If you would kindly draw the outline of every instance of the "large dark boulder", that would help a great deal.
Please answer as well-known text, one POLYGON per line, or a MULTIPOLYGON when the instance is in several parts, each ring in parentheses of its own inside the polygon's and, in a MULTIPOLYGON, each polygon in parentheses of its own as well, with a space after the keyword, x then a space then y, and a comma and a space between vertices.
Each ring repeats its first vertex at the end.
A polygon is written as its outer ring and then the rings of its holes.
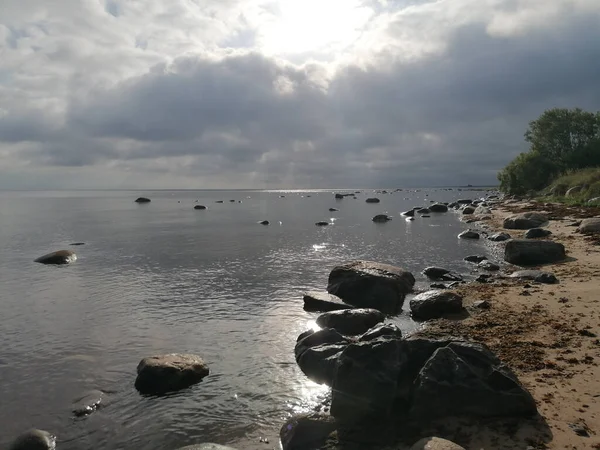
POLYGON ((196 210, 205 210, 208 208, 204 205, 195 205, 194 208, 196 210))
POLYGON ((370 341, 384 336, 387 337, 391 337, 399 339, 402 338, 402 332, 398 326, 394 324, 390 323, 380 323, 369 330, 359 337, 358 341, 370 341))
POLYGON ((421 320, 427 320, 439 318, 452 314, 460 313, 463 309, 461 296, 451 291, 443 290, 432 290, 419 294, 410 300, 410 304, 411 314, 414 319, 421 320))
POLYGON ((344 197, 344 195, 339 193, 337 193, 334 195, 335 199, 343 199, 344 197))
POLYGON ((138 391, 143 394, 152 394, 157 395, 182 389, 190 386, 199 382, 209 374, 209 368, 200 357, 192 354, 177 354, 156 355, 142 359, 137 368, 137 377, 135 381, 135 386, 138 391))
POLYGON ((474 214, 475 210, 475 208, 471 206, 466 206, 466 207, 462 209, 462 214, 465 215, 470 215, 474 214))
POLYGON ((136 203, 148 203, 152 201, 149 198, 141 197, 140 197, 135 200, 136 203))
POLYGON ((36 429, 32 429, 24 433, 17 437, 10 446, 8 450, 54 450, 56 447, 56 436, 53 435, 46 431, 36 429))
POLYGON ((398 267, 369 261, 354 261, 334 268, 329 276, 327 291, 341 298, 344 302, 357 307, 377 309, 387 314, 395 314, 401 311, 406 294, 412 291, 415 281, 414 275, 398 267))
POLYGON ((351 341, 333 329, 324 329, 315 332, 311 330, 304 333, 299 336, 294 350, 296 362, 304 374, 313 381, 331 386, 335 373, 338 357, 351 341))
POLYGON ((478 418, 491 417, 510 417, 531 416, 536 414, 536 405, 532 396, 519 382, 514 374, 507 368, 485 347, 473 345, 469 348, 452 343, 436 350, 420 370, 414 382, 410 415, 416 419, 426 420, 440 417, 457 416, 474 416, 478 418))
POLYGON ((366 201, 366 203, 379 203, 380 201, 380 199, 378 198, 368 198, 364 201, 366 201))
POLYGON ((448 207, 447 205, 436 203, 438 204, 434 204, 430 205, 429 209, 431 212, 438 213, 443 213, 448 211, 448 207))
POLYGON ((492 235, 488 237, 488 240, 496 242, 500 242, 505 241, 511 239, 511 238, 510 234, 504 232, 500 232, 492 235))
POLYGON ((77 256, 74 251, 68 250, 60 250, 42 256, 35 259, 35 263, 36 262, 44 264, 58 265, 62 265, 71 263, 77 260, 77 256))
POLYGON ((553 273, 536 270, 522 270, 520 271, 516 271, 509 275, 510 278, 514 278, 518 279, 535 281, 540 283, 549 284, 553 284, 559 281, 553 273))
POLYGON ((348 309, 324 313, 317 318, 316 323, 323 328, 331 328, 344 335, 356 335, 365 333, 374 326, 385 320, 385 316, 381 311, 374 309, 365 309, 360 308, 356 309, 348 309))
POLYGON ((335 419, 330 415, 312 412, 296 415, 287 420, 282 427, 280 431, 280 437, 282 450, 311 450, 323 448, 331 433, 335 432, 337 425, 335 419))
POLYGON ((587 218, 582 221, 578 229, 581 233, 586 234, 591 234, 600 233, 600 218, 587 218))
POLYGON ((562 244, 551 241, 527 240, 509 240, 505 247, 504 260, 512 264, 525 266, 552 263, 564 260, 566 257, 565 248, 562 244))
POLYGON ((552 234, 552 232, 548 230, 541 228, 533 228, 528 230, 527 231, 524 235, 525 240, 526 239, 532 239, 546 237, 552 234))
POLYGON ((352 306, 344 304, 339 297, 325 292, 311 291, 304 294, 303 298, 304 302, 304 310, 312 312, 326 312, 352 308, 352 306))
POLYGON ((331 414, 339 420, 345 422, 359 422, 366 418, 375 417, 385 417, 390 415, 395 401, 398 377, 400 373, 402 360, 401 343, 399 339, 380 338, 371 341, 354 343, 348 346, 340 355, 332 389, 331 414))
POLYGON ((520 229, 525 230, 533 228, 537 228, 548 221, 548 217, 544 214, 533 212, 527 212, 523 213, 517 214, 507 217, 503 222, 503 227, 507 229, 520 229))
POLYGON ((101 405, 106 395, 101 391, 97 390, 93 390, 88 392, 76 399, 73 405, 73 414, 78 417, 82 416, 86 416, 92 413, 98 409, 101 405))

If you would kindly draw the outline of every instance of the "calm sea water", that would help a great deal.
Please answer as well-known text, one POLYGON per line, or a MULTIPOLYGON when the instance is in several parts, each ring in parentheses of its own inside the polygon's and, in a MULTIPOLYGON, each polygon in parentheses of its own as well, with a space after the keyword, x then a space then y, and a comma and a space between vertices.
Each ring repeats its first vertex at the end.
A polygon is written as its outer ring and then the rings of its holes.
MULTIPOLYGON (((418 273, 427 265, 439 265, 468 274, 471 267, 461 260, 465 255, 484 252, 483 243, 456 239, 457 234, 467 227, 451 212, 407 222, 399 213, 414 206, 429 204, 429 200, 449 201, 482 196, 482 192, 425 190, 382 195, 380 204, 368 204, 363 200, 373 192, 358 194, 358 199, 335 200, 331 191, 297 191, 17 192, 0 192, 0 392, 0 447, 31 426, 57 433, 59 449, 173 449, 200 441, 234 445, 258 441, 258 436, 269 436, 271 449, 280 424, 292 413, 310 410, 320 401, 327 390, 307 380, 294 363, 293 348, 297 335, 306 330, 317 315, 303 311, 302 293, 309 289, 325 289, 329 270, 337 264, 360 258, 395 264, 412 271, 423 285, 427 281, 418 273), (163 398, 141 397, 133 388, 137 364, 142 357, 166 352, 188 352, 201 355, 209 364, 212 374, 196 386, 163 398), (72 418, 72 401, 90 388, 108 392, 106 406, 85 419, 72 418), (80 259, 70 266, 54 267, 33 263, 34 258, 53 250, 74 248, 80 259), (395 218, 385 225, 371 222, 372 215, 386 212, 395 218), (132 201, 140 195, 152 198, 151 204, 138 205, 132 201), (316 228, 315 221, 334 220, 334 226, 316 228), (210 208, 204 211, 193 210, 196 200, 210 208), (268 227, 256 224, 265 218, 272 223, 268 227), (76 241, 86 242, 84 246, 70 247, 76 241)), ((395 319, 404 330, 413 330, 416 326, 406 314, 395 319)))

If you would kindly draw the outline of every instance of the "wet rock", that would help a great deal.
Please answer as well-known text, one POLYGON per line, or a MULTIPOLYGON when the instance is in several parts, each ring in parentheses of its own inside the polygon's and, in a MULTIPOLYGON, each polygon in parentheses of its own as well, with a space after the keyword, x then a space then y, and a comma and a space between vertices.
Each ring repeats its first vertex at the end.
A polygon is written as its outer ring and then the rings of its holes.
POLYGON ((194 208, 196 210, 205 210, 208 208, 204 205, 195 205, 194 208))
POLYGON ((430 218, 430 215, 422 215, 421 218, 430 218))
POLYGON ((304 310, 312 312, 326 312, 352 308, 352 306, 344 304, 339 297, 325 292, 311 291, 304 294, 303 298, 304 302, 304 310))
POLYGON ((217 203, 222 203, 220 204, 224 203, 223 200, 218 200, 214 202, 217 203))
POLYGON ((430 209, 426 208, 421 208, 416 211, 419 214, 429 214, 431 212, 430 209))
POLYGON ((483 283, 487 283, 490 279, 493 276, 489 274, 480 274, 475 280, 475 282, 483 283))
POLYGON ((263 221, 258 222, 259 224, 264 225, 268 225, 271 223, 267 220, 263 220, 263 221))
POLYGON ((438 203, 431 205, 429 208, 431 212, 438 213, 443 213, 448 211, 448 206, 443 204, 438 203))
POLYGON ((378 214, 372 218, 372 221, 378 223, 384 223, 391 220, 393 219, 389 216, 384 214, 378 214))
POLYGON ((71 263, 77 260, 77 255, 73 251, 69 250, 61 250, 54 252, 50 253, 37 258, 34 262, 42 263, 43 264, 62 265, 71 263))
POLYGON ((428 437, 420 440, 413 445, 409 450, 465 450, 463 447, 451 441, 444 439, 436 437, 428 437))
POLYGON ((368 198, 364 201, 366 201, 366 203, 379 203, 380 201, 380 199, 378 198, 368 198))
POLYGON ((458 238, 463 239, 478 239, 480 238, 480 234, 478 232, 471 230, 465 230, 458 235, 458 238))
POLYGON ((323 328, 331 328, 344 335, 356 335, 364 333, 379 323, 385 321, 385 316, 382 312, 375 309, 367 309, 360 308, 356 309, 348 309, 324 313, 317 318, 316 323, 323 328))
POLYGON ((200 444, 196 444, 183 447, 182 447, 177 450, 236 450, 234 448, 217 444, 211 443, 202 443, 200 444))
POLYGON ((334 197, 336 198, 334 199, 343 199, 344 197, 345 196, 339 193, 336 193, 334 197))
POLYGON ((335 212, 340 211, 336 208, 329 208, 330 213, 331 212, 335 212))
POLYGON ((362 342, 369 341, 385 336, 387 337, 400 339, 402 337, 402 333, 399 327, 394 324, 390 323, 380 323, 361 335, 358 340, 362 342))
POLYGON ((459 205, 468 205, 473 203, 474 202, 470 199, 460 199, 455 202, 455 203, 459 205))
POLYGON ((339 297, 346 303, 358 307, 377 309, 387 314, 395 314, 401 311, 402 306, 406 294, 412 291, 415 281, 414 275, 398 267, 369 261, 354 261, 334 268, 329 276, 327 291, 339 297))
POLYGON ((530 265, 535 265, 551 263, 561 261, 566 258, 565 248, 562 244, 551 241, 529 240, 509 240, 505 247, 504 260, 512 264, 525 266, 530 265))
POLYGON ((323 329, 316 332, 312 330, 305 332, 299 336, 294 350, 296 362, 304 374, 313 381, 331 386, 335 372, 338 358, 341 353, 351 341, 333 329, 323 329))
POLYGON ((462 209, 462 214, 465 215, 470 215, 474 214, 475 210, 475 208, 471 206, 468 206, 462 209))
POLYGON ((459 274, 455 274, 446 269, 433 266, 431 266, 424 269, 422 273, 427 277, 432 280, 457 281, 461 281, 462 279, 459 274))
POLYGON ((432 283, 431 285, 430 283, 430 288, 435 289, 447 289, 447 286, 443 283, 432 283))
POLYGON ((105 394, 101 391, 97 390, 93 390, 88 392, 84 395, 76 400, 75 401, 73 407, 73 414, 78 417, 86 416, 92 413, 97 410, 100 406, 104 399, 105 394))
POLYGON ((526 280, 532 280, 540 283, 549 284, 553 284, 559 281, 553 273, 536 270, 523 270, 521 271, 516 271, 509 275, 510 278, 516 278, 526 280))
POLYGON ((135 382, 135 386, 138 391, 143 394, 162 394, 174 391, 188 387, 199 382, 209 374, 209 368, 200 357, 192 354, 174 354, 157 355, 142 359, 137 368, 137 377, 135 382))
POLYGON ((548 217, 544 214, 533 212, 525 212, 507 217, 503 222, 503 227, 507 229, 519 229, 526 230, 539 227, 548 221, 548 217))
POLYGON ((552 234, 552 232, 551 231, 540 228, 534 228, 527 230, 528 231, 524 234, 524 238, 529 239, 539 238, 546 237, 552 234))
POLYGON ((293 416, 285 422, 280 431, 280 437, 282 450, 310 450, 323 448, 331 433, 335 431, 337 426, 335 420, 332 416, 325 414, 312 412, 293 416))
POLYGON ((600 218, 586 218, 588 219, 583 219, 578 229, 582 233, 587 234, 591 234, 600 233, 600 218))
POLYGON ((56 447, 56 436, 46 431, 36 429, 32 429, 22 434, 13 441, 8 450, 54 450, 56 447))
POLYGON ((461 296, 453 292, 444 290, 432 290, 419 294, 410 300, 410 308, 412 317, 417 320, 428 320, 440 318, 452 314, 460 313, 463 309, 461 296))
POLYGON ((325 221, 320 221, 315 223, 316 226, 326 226, 330 225, 330 223, 325 221))
POLYGON ((500 266, 490 261, 483 261, 478 264, 478 267, 484 270, 491 271, 496 271, 500 270, 500 266))
POLYGON ((406 211, 401 214, 404 216, 409 217, 413 217, 415 214, 415 210, 408 210, 410 211, 406 211))
POLYGON ((473 263, 477 263, 477 264, 485 260, 487 260, 487 257, 483 255, 470 255, 466 257, 465 256, 464 261, 465 261, 473 263))
POLYGON ((71 243, 68 245, 75 246, 81 246, 86 244, 83 242, 73 242, 75 243, 71 243))
POLYGON ((135 200, 136 203, 148 203, 152 201, 149 198, 141 197, 140 197, 135 200))
POLYGON ((508 233, 500 232, 492 235, 488 237, 488 240, 496 242, 500 242, 505 241, 511 239, 511 237, 508 233))

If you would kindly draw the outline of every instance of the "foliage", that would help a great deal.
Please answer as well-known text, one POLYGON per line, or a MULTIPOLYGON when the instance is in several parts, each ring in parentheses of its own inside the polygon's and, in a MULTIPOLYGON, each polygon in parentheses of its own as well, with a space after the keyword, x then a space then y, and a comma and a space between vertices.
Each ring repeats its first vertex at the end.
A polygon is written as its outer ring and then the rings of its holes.
MULTIPOLYGON (((570 204, 587 204, 589 200, 600 197, 600 168, 588 168, 574 171, 572 170, 556 179, 545 191, 545 193, 551 195, 553 200, 561 201, 570 204), (566 197, 565 194, 569 189, 574 187, 581 187, 579 191, 566 197)), ((600 203, 598 200, 595 204, 600 203)))
POLYGON ((501 190, 511 194, 523 194, 541 189, 548 185, 554 178, 570 170, 591 167, 600 167, 600 113, 587 112, 577 108, 573 109, 555 108, 544 112, 539 118, 531 122, 525 134, 525 140, 530 143, 530 151, 521 154, 506 166, 498 175, 501 190))

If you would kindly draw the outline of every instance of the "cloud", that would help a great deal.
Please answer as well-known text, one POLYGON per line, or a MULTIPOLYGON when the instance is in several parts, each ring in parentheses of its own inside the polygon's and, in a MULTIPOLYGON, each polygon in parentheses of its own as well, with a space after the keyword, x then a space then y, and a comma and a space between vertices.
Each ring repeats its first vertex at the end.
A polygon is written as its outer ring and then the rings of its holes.
MULTIPOLYGON (((340 36, 353 35, 348 42, 329 36, 327 46, 307 40, 312 50, 296 43, 297 31, 279 31, 291 44, 276 51, 264 45, 269 27, 286 10, 258 0, 209 2, 157 1, 58 2, 58 9, 50 11, 44 1, 9 1, 0 23, 0 155, 5 173, 23 170, 29 183, 20 178, 19 185, 56 185, 56 177, 34 175, 78 172, 87 176, 70 177, 69 187, 305 187, 493 184, 497 170, 525 148, 522 136, 528 123, 547 108, 558 106, 600 109, 600 46, 600 4, 590 0, 554 1, 550 8, 545 2, 512 0, 378 1, 357 2, 347 11, 340 8, 340 36)), ((319 13, 318 4, 310 4, 303 17, 319 13)))

